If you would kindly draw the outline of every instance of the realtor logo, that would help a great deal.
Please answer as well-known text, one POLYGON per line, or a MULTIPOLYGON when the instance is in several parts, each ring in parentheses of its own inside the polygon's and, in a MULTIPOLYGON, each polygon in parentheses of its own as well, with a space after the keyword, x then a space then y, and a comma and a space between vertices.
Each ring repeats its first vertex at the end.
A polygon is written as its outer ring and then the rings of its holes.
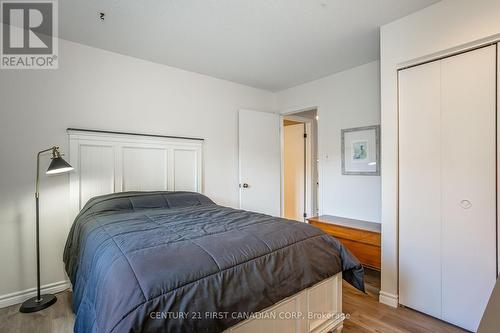
POLYGON ((57 54, 57 4, 56 0, 50 0, 12 1, 1 1, 1 11, 2 27, 1 57, 0 68, 5 69, 55 69, 58 67, 57 54))

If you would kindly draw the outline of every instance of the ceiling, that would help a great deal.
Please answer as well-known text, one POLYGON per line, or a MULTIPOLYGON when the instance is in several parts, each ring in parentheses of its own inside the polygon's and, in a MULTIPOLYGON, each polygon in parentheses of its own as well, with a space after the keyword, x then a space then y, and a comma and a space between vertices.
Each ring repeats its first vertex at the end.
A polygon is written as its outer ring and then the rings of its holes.
POLYGON ((267 90, 278 91, 372 61, 379 58, 379 26, 414 12, 439 0, 65 0, 59 2, 59 35, 64 39, 216 77, 267 90), (105 12, 105 21, 100 21, 98 12, 105 12))

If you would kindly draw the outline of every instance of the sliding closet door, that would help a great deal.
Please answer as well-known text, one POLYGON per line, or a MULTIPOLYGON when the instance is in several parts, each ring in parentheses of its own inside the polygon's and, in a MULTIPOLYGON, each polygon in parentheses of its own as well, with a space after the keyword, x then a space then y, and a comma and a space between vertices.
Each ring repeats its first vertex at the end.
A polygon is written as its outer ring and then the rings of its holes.
POLYGON ((400 200, 399 213, 400 219, 399 242, 400 260, 399 265, 400 303, 436 317, 441 317, 441 268, 440 251, 441 247, 440 164, 441 147, 439 143, 441 134, 440 117, 440 63, 432 63, 401 71, 399 75, 400 91, 400 131, 399 146, 400 164, 399 168, 400 200))
POLYGON ((472 331, 476 330, 487 303, 496 279, 496 115, 496 45, 441 60, 441 124, 442 128, 441 143, 442 193, 441 200, 442 212, 442 319, 472 331))

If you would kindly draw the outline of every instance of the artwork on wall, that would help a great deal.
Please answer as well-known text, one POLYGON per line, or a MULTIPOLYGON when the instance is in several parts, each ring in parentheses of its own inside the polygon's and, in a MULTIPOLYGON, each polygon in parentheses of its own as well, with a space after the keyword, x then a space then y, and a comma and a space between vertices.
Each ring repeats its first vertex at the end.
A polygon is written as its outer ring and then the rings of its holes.
POLYGON ((375 125, 373 126, 360 127, 341 130, 342 171, 342 175, 365 175, 376 176, 380 175, 380 125, 375 125))

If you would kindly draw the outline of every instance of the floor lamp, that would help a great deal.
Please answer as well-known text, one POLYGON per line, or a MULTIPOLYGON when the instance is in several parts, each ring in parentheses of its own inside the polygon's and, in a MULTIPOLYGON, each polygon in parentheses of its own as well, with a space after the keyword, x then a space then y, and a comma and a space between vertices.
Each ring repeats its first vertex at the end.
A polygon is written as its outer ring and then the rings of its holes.
POLYGON ((31 298, 25 301, 21 306, 19 310, 20 312, 27 313, 39 311, 48 307, 57 301, 56 295, 48 294, 41 295, 40 278, 40 257, 39 234, 39 180, 40 158, 41 154, 51 151, 52 155, 51 162, 45 174, 59 174, 68 172, 74 169, 60 156, 59 147, 55 147, 55 146, 39 152, 37 156, 37 163, 36 186, 35 196, 36 206, 36 244, 37 266, 37 296, 31 298))

